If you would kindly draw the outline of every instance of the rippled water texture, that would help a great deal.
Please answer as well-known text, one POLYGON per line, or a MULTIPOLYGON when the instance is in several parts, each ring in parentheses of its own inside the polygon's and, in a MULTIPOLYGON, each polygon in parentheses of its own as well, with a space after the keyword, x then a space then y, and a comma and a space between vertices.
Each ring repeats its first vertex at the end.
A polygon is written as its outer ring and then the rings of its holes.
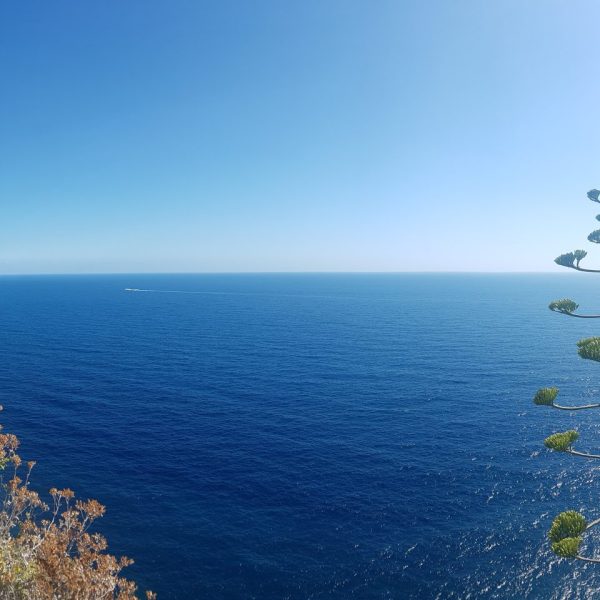
POLYGON ((129 574, 167 599, 326 598, 591 598, 600 586, 600 566, 577 566, 551 558, 544 535, 555 513, 572 507, 600 517, 598 463, 550 453, 542 448, 545 435, 576 425, 581 431, 580 449, 600 449, 600 412, 573 414, 532 406, 531 397, 539 386, 558 385, 562 402, 597 399, 600 394, 600 365, 577 358, 575 342, 582 337, 600 333, 600 322, 565 318, 546 310, 549 300, 570 296, 591 313, 600 310, 600 280, 581 274, 550 275, 369 275, 0 277, 0 394, 5 425, 23 439, 23 457, 39 460, 35 480, 40 489, 67 485, 108 505, 101 527, 114 551, 137 559, 129 574), (195 293, 123 292, 125 287, 195 293))

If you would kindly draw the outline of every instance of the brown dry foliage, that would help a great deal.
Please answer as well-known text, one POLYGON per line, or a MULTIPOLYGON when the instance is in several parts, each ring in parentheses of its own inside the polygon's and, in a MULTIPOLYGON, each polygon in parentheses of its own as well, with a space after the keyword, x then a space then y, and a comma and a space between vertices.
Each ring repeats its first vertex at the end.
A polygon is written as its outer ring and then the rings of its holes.
MULTIPOLYGON (((19 441, 15 435, 0 433, 0 588, 0 600, 136 600, 136 584, 121 576, 122 570, 133 562, 127 558, 118 559, 106 552, 107 544, 104 537, 89 530, 93 522, 104 514, 106 508, 95 500, 76 501, 74 492, 68 489, 51 489, 49 504, 43 501, 37 492, 30 490, 30 476, 35 462, 23 463, 17 452, 19 441)), ((146 599, 151 600, 156 598, 155 594, 146 591, 146 599)))

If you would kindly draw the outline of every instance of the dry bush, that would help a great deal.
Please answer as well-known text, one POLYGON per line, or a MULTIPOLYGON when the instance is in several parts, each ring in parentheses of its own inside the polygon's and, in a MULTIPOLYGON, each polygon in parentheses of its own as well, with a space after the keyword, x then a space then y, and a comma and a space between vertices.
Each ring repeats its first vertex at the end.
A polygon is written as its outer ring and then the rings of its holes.
MULTIPOLYGON (((75 494, 69 489, 51 489, 49 504, 44 503, 37 492, 30 490, 30 476, 35 462, 23 463, 17 452, 19 441, 15 435, 0 432, 0 569, 0 600, 133 600, 137 598, 135 583, 121 576, 122 570, 133 562, 129 558, 118 559, 106 552, 107 544, 103 536, 90 532, 91 524, 105 513, 105 507, 95 500, 81 501, 75 499, 75 494)), ((146 592, 147 600, 157 598, 152 592, 146 592)))

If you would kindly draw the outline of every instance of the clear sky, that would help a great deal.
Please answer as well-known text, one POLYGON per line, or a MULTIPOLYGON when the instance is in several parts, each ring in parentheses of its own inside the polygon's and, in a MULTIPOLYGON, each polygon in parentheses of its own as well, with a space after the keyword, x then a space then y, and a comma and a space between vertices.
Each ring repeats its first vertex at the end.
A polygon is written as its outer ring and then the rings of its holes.
POLYGON ((13 0, 0 3, 0 273, 223 271, 291 271, 552 270, 555 255, 577 248, 591 249, 586 235, 598 225, 594 218, 600 207, 586 200, 587 189, 600 186, 600 3, 596 1, 516 0, 474 1, 332 0, 101 0, 13 0))

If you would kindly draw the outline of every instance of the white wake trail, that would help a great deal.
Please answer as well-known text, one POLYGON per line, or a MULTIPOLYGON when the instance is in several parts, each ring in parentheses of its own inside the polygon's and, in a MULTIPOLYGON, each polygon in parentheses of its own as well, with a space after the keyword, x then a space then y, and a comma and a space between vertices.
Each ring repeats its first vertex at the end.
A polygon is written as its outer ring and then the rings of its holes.
POLYGON ((214 295, 257 295, 255 294, 232 292, 201 291, 170 290, 149 289, 131 288, 125 288, 124 291, 128 292, 151 293, 158 293, 181 294, 191 294, 214 295))

